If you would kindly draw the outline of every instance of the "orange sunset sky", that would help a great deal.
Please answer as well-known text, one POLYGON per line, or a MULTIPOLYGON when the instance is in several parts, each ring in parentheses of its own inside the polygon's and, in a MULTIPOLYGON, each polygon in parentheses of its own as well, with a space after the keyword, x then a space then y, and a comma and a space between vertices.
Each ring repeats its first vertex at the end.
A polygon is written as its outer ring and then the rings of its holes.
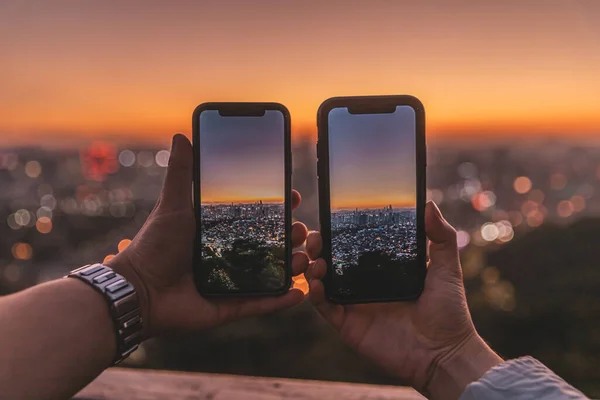
POLYGON ((191 133, 191 113, 197 104, 207 101, 279 101, 290 108, 294 135, 315 135, 315 113, 322 100, 335 95, 414 94, 424 102, 428 117, 428 135, 431 140, 471 137, 495 138, 533 136, 595 137, 600 131, 600 0, 470 1, 465 0, 413 1, 273 1, 47 1, 9 0, 0 2, 0 146, 35 143, 68 145, 101 137, 127 141, 155 140, 165 144, 173 132, 191 133))

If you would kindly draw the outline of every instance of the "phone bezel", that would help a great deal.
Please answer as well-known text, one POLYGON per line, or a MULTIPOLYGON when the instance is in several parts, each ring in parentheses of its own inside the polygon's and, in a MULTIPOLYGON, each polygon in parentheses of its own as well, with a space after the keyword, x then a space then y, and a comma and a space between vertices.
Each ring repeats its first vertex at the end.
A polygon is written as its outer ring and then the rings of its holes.
POLYGON ((369 96, 335 97, 326 100, 320 106, 317 115, 318 138, 317 147, 317 167, 319 198, 319 212, 320 228, 323 242, 321 255, 327 263, 327 272, 323 280, 326 297, 333 302, 343 304, 382 302, 403 301, 414 300, 420 296, 424 288, 425 277, 427 272, 427 243, 424 217, 426 197, 426 156, 425 117, 424 106, 417 98, 409 95, 390 95, 388 96, 369 96), (416 161, 417 247, 417 261, 422 272, 420 279, 421 284, 417 291, 400 297, 376 297, 370 298, 338 296, 333 289, 332 272, 331 239, 329 155, 329 136, 328 117, 331 110, 342 107, 355 108, 362 108, 371 111, 367 113, 387 112, 391 106, 410 106, 415 111, 416 143, 416 161))
POLYGON ((291 118, 288 110, 283 104, 272 102, 209 102, 198 105, 193 113, 192 122, 192 128, 194 160, 193 183, 194 190, 193 194, 196 228, 196 233, 194 241, 193 271, 196 288, 201 295, 207 297, 243 297, 276 296, 286 294, 292 283, 292 274, 291 265, 292 255, 291 232, 291 181, 292 165, 291 142, 291 118), (215 110, 223 112, 229 116, 249 116, 256 115, 262 111, 272 110, 281 112, 284 118, 284 209, 285 231, 285 282, 280 290, 264 292, 216 292, 207 290, 202 283, 206 280, 207 272, 202 268, 201 249, 201 201, 200 178, 201 174, 200 165, 200 117, 201 113, 208 110, 215 110))

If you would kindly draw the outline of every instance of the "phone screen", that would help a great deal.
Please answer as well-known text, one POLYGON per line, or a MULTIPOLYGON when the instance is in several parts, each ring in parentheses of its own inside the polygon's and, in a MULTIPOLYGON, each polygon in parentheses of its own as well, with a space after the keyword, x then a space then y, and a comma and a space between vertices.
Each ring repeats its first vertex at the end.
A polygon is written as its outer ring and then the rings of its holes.
POLYGON ((219 110, 208 109, 199 114, 200 189, 201 281, 202 291, 206 293, 222 294, 227 293, 265 293, 283 290, 287 282, 286 268, 285 155, 285 138, 286 132, 284 114, 278 110, 267 110, 257 116, 222 115, 219 110))
POLYGON ((421 285, 423 265, 418 262, 418 232, 421 228, 417 222, 417 142, 415 110, 409 106, 398 106, 385 113, 351 113, 347 107, 332 108, 328 115, 329 178, 330 202, 331 254, 332 269, 331 280, 336 296, 343 298, 378 299, 410 297, 418 294, 421 285))

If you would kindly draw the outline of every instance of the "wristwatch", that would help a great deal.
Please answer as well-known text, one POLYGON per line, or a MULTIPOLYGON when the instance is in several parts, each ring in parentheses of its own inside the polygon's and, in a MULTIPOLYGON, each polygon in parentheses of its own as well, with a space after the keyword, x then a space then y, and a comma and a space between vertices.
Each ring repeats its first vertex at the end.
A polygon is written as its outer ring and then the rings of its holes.
POLYGON ((118 364, 136 350, 141 342, 142 322, 138 297, 134 287, 122 276, 113 271, 111 268, 101 264, 93 264, 84 266, 70 272, 65 278, 75 278, 85 282, 101 293, 107 299, 114 325, 117 341, 117 352, 114 363, 118 364))

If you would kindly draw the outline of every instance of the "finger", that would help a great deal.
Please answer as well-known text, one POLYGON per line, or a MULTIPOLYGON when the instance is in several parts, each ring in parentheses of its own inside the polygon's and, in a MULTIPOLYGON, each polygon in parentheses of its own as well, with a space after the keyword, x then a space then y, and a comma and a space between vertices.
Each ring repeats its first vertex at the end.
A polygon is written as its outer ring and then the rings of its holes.
POLYGON ((322 249, 322 241, 320 233, 315 231, 309 233, 306 242, 306 250, 307 254, 311 260, 316 260, 320 256, 322 249))
POLYGON ((292 272, 294 276, 296 276, 305 273, 307 270, 309 265, 309 261, 308 257, 305 253, 300 251, 293 254, 292 263, 292 272))
POLYGON ((308 230, 306 226, 300 222, 295 222, 292 226, 292 231, 291 235, 292 243, 292 248, 301 247, 307 239, 308 234, 308 230))
POLYGON ((310 272, 311 278, 314 279, 320 280, 321 279, 325 276, 327 268, 327 265, 324 259, 318 259, 311 265, 310 272))
POLYGON ((193 169, 193 150, 190 142, 183 134, 176 134, 173 138, 172 147, 166 175, 161 195, 160 207, 170 210, 175 210, 190 209, 192 206, 192 191, 193 169))
POLYGON ((344 316, 344 308, 340 305, 333 304, 326 299, 324 287, 322 282, 318 280, 314 280, 309 283, 309 291, 308 295, 309 299, 321 316, 336 329, 340 329, 342 325, 344 316))
POLYGON ((303 301, 304 297, 303 292, 297 289, 291 289, 284 295, 276 297, 268 297, 247 299, 243 299, 235 304, 228 305, 228 306, 237 308, 233 314, 235 319, 266 314, 270 313, 296 305, 303 301))
POLYGON ((432 267, 443 265, 455 266, 454 268, 460 269, 458 259, 458 248, 456 238, 456 231, 443 217, 438 207, 431 200, 426 204, 425 213, 425 226, 427 235, 430 241, 429 252, 429 256, 432 267))
POLYGON ((298 207, 300 205, 301 201, 301 196, 299 192, 295 190, 292 190, 292 202, 291 200, 292 205, 292 209, 294 209, 298 207))

